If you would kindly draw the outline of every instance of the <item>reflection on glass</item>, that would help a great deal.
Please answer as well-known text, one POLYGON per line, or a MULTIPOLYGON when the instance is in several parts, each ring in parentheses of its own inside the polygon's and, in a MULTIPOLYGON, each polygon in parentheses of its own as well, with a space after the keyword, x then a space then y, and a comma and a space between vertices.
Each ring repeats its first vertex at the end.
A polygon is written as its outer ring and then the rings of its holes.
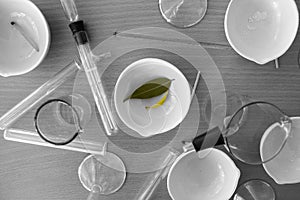
POLYGON ((234 196, 234 200, 275 200, 275 194, 273 189, 269 184, 264 181, 260 180, 250 180, 240 186, 234 196))
MULTIPOLYGON (((257 165, 268 162, 280 153, 286 142, 291 130, 291 119, 283 113, 278 107, 271 103, 260 101, 255 101, 246 104, 241 107, 225 121, 226 123, 220 127, 215 127, 193 139, 192 146, 198 151, 218 145, 225 145, 232 155, 239 160, 248 164, 257 165), (269 134, 272 129, 276 128, 276 134, 269 134), (276 140, 276 145, 273 144, 276 140)), ((187 144, 185 148, 190 148, 191 144, 187 144)))
POLYGON ((124 182, 126 177, 126 171, 125 166, 122 160, 116 155, 110 152, 106 152, 106 144, 102 155, 90 155, 85 158, 80 165, 78 171, 78 175, 81 183, 90 193, 88 200, 98 200, 101 195, 108 195, 113 193, 120 189, 124 182))
POLYGON ((277 156, 284 146, 291 130, 291 120, 276 106, 270 103, 264 102, 251 102, 240 108, 233 116, 230 120, 223 134, 228 148, 233 155, 240 160, 248 164, 260 164, 265 163, 277 156), (278 131, 274 134, 268 134, 269 127, 273 125, 278 131), (276 146, 271 145, 275 148, 265 148, 271 144, 270 141, 276 141, 276 146), (264 149, 272 150, 268 152, 261 151, 264 149))
POLYGON ((76 94, 67 96, 56 99, 51 99, 42 104, 37 110, 34 119, 35 126, 36 130, 42 139, 52 144, 57 145, 65 145, 71 142, 82 132, 85 125, 89 120, 91 116, 91 108, 89 103, 82 95, 76 94))
POLYGON ((249 100, 246 96, 235 94, 236 93, 221 91, 223 92, 219 92, 219 96, 220 95, 226 96, 226 102, 219 102, 214 106, 214 110, 212 110, 212 105, 211 98, 209 94, 205 96, 203 104, 201 107, 201 114, 204 118, 205 122, 210 123, 213 117, 214 117, 218 119, 224 118, 224 119, 220 121, 223 121, 223 126, 226 126, 228 123, 233 114, 241 107, 246 104, 249 100), (225 119, 223 115, 222 110, 226 110, 225 119))
POLYGON ((159 0, 159 5, 160 11, 164 19, 169 23, 177 27, 183 28, 187 28, 192 26, 196 24, 201 21, 205 14, 207 9, 207 0, 159 0))

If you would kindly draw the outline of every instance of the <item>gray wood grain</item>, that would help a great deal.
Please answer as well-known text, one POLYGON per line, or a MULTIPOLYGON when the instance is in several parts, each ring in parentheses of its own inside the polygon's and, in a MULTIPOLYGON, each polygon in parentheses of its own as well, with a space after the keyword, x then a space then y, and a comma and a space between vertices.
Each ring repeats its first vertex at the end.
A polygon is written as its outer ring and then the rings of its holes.
MULTIPOLYGON (((66 200, 85 199, 89 193, 81 185, 77 176, 77 169, 85 154, 6 141, 1 136, 0 143, 0 199, 7 200, 66 200)), ((204 19, 194 27, 186 29, 178 29, 166 23, 159 13, 158 0, 77 0, 80 15, 86 22, 91 41, 91 46, 93 47, 110 36, 116 31, 121 31, 144 26, 155 26, 173 29, 185 33, 199 42, 218 44, 229 46, 225 36, 223 22, 228 0, 208 0, 208 10, 204 19)), ((274 62, 268 63, 264 66, 260 66, 241 57, 230 48, 225 50, 207 49, 217 65, 223 77, 226 89, 234 92, 248 95, 256 99, 266 100, 275 103, 291 116, 299 116, 300 112, 300 71, 297 63, 298 53, 300 46, 300 39, 298 34, 292 46, 280 59, 280 69, 275 69, 274 62)), ((2 115, 9 109, 25 97, 63 67, 76 55, 75 46, 62 11, 59 1, 32 0, 41 9, 48 21, 51 31, 51 46, 47 57, 40 66, 31 72, 21 76, 5 78, 0 77, 0 115, 2 115)), ((270 183, 275 189, 278 200, 292 200, 299 199, 298 193, 300 184, 288 185, 278 185, 266 174, 261 166, 250 166, 235 160, 242 173, 240 183, 250 179, 263 179, 270 183)), ((128 179, 123 189, 125 193, 104 197, 102 199, 131 199, 141 186, 143 174, 128 174, 128 179)), ((170 199, 167 192, 165 180, 160 185, 152 199, 170 199)))

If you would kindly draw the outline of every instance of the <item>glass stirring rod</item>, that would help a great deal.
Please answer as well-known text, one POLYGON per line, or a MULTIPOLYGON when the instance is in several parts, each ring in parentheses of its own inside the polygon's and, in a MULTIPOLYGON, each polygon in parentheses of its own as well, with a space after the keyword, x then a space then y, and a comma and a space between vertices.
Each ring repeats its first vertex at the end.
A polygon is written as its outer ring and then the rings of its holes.
POLYGON ((110 108, 108 102, 99 74, 97 70, 97 67, 93 59, 93 55, 89 43, 87 33, 84 28, 84 24, 82 20, 79 20, 79 18, 76 6, 74 0, 60 0, 66 17, 70 22, 69 26, 73 34, 73 36, 76 42, 77 48, 83 68, 86 74, 89 84, 91 88, 96 105, 101 117, 105 130, 108 135, 113 135, 111 134, 117 132, 118 128, 114 119, 110 108))

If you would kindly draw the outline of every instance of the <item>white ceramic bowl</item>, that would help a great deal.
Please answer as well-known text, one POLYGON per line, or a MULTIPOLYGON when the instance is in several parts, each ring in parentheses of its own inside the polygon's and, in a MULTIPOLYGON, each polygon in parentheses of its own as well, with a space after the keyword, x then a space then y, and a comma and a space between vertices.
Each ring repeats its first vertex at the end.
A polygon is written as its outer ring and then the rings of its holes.
POLYGON ((231 0, 226 11, 224 23, 225 32, 227 39, 234 50, 243 57, 259 64, 264 64, 279 57, 285 53, 292 43, 296 35, 298 29, 299 17, 297 6, 294 0, 231 0))
POLYGON ((190 151, 179 156, 170 169, 167 180, 167 186, 169 194, 173 200, 222 200, 228 200, 234 193, 237 187, 240 175, 240 172, 232 160, 222 151, 215 149, 207 149, 202 152, 207 155, 200 159, 195 151, 190 151))
MULTIPOLYGON (((279 154, 269 162, 263 164, 263 166, 268 175, 272 177, 276 183, 281 184, 294 184, 300 182, 300 124, 300 117, 291 117, 292 122, 292 126, 291 130, 290 135, 287 140, 285 145, 279 154)), ((263 150, 261 146, 261 155, 267 154, 269 149, 276 149, 277 147, 271 145, 275 145, 281 142, 272 141, 274 142, 269 143, 268 147, 263 150)), ((266 132, 266 134, 271 134, 276 135, 276 129, 273 129, 273 131, 266 132)), ((269 128, 271 129, 275 126, 273 125, 269 128)), ((277 135, 281 135, 278 132, 277 135)), ((281 137, 277 137, 280 139, 281 141, 281 137)), ((271 137, 274 138, 276 137, 271 137)))
POLYGON ((124 124, 144 137, 148 137, 157 134, 166 132, 176 127, 184 118, 188 112, 191 99, 191 90, 188 82, 183 74, 173 65, 163 60, 155 58, 146 58, 137 61, 131 64, 122 72, 117 81, 114 93, 114 102, 118 115, 124 124), (134 99, 123 102, 123 100, 134 92, 139 87, 148 81, 160 77, 165 77, 173 80, 169 89, 169 94, 165 102, 162 106, 148 110, 145 109, 145 106, 150 106, 158 102, 161 96, 149 99, 150 100, 140 100, 134 99))
POLYGON ((42 62, 48 51, 50 43, 50 33, 48 25, 45 18, 39 9, 29 0, 0 0, 0 71, 0 75, 5 77, 24 74, 32 70, 42 62), (19 25, 23 27, 28 36, 38 44, 39 52, 35 51, 32 47, 16 29, 9 23, 12 21, 16 21, 19 25))

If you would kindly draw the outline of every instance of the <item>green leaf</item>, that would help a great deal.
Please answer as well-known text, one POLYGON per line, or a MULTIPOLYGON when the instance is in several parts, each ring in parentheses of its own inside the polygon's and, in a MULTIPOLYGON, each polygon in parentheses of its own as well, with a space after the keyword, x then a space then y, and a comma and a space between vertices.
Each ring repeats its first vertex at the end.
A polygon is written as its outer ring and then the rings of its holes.
POLYGON ((157 78, 147 82, 138 88, 129 96, 123 100, 123 102, 127 101, 129 99, 147 99, 155 97, 160 95, 166 92, 169 88, 171 84, 171 83, 174 79, 171 80, 167 78, 157 78))

